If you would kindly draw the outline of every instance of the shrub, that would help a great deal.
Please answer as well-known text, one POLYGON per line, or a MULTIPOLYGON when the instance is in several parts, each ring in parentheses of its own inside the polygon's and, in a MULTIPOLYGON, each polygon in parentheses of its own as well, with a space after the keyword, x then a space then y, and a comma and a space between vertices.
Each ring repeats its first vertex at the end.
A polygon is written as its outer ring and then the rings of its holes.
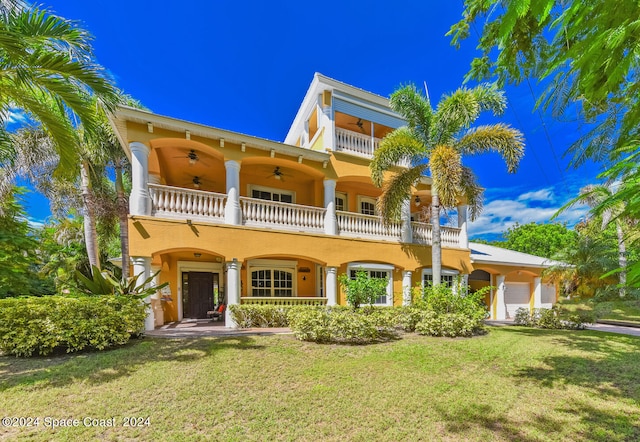
POLYGON ((482 326, 483 322, 461 313, 452 313, 438 314, 433 311, 426 311, 423 315, 421 319, 416 325, 415 330, 419 333, 424 335, 450 337, 470 337, 476 334, 480 334, 483 330, 482 326))
POLYGON ((48 297, 33 297, 6 299, 0 300, 0 349, 2 353, 18 356, 45 355, 57 350, 72 352, 88 349, 102 350, 109 347, 127 343, 132 336, 138 335, 143 328, 146 314, 144 304, 138 300, 130 297, 112 296, 71 298, 71 297, 52 296, 48 297))
POLYGON ((233 319, 240 328, 265 327, 289 327, 289 322, 287 316, 288 310, 293 307, 287 306, 265 305, 257 305, 247 304, 245 305, 231 305, 228 307, 231 313, 233 319))
POLYGON ((301 340, 323 343, 335 342, 340 343, 363 344, 391 338, 395 336, 394 323, 394 314, 393 309, 384 309, 372 308, 356 310, 344 307, 294 307, 288 312, 289 324, 295 336, 301 340))
POLYGON ((363 304, 374 304, 378 298, 387 294, 386 290, 388 283, 388 278, 371 278, 366 271, 357 269, 355 279, 351 279, 346 273, 339 276, 339 281, 346 293, 347 302, 356 309, 363 304))
POLYGON ((535 309, 531 312, 525 308, 519 308, 516 312, 514 320, 515 325, 529 326, 546 329, 584 329, 586 324, 596 322, 593 313, 584 311, 570 312, 557 305, 550 309, 542 308, 535 309))

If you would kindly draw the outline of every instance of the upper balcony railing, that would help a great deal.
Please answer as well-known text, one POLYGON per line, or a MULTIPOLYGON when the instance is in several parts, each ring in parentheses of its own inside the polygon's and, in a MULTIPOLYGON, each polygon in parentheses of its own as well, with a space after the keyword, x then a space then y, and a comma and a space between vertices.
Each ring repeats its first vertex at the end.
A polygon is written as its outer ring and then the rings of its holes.
POLYGON ((336 150, 368 158, 372 158, 374 152, 379 146, 380 139, 363 134, 336 127, 335 129, 336 145, 336 150))
MULTIPOLYGON (((336 127, 335 130, 335 146, 337 151, 343 152, 370 159, 373 158, 373 154, 379 147, 381 139, 364 134, 336 127)), ((398 166, 407 167, 410 165, 409 161, 403 159, 397 163, 398 166)))
MULTIPOLYGON (((284 203, 246 197, 239 197, 243 225, 252 227, 269 228, 285 231, 291 231, 321 234, 325 232, 326 208, 284 203)), ((155 184, 148 184, 153 206, 152 215, 164 218, 202 221, 221 224, 225 224, 225 207, 227 195, 217 193, 187 189, 155 184)), ((396 222, 387 224, 383 223, 381 217, 350 212, 336 211, 337 235, 348 237, 398 242, 402 241, 402 223, 396 222)), ((426 223, 411 222, 411 232, 414 244, 432 245, 432 226, 426 223)), ((443 225, 441 229, 441 241, 443 247, 460 248, 460 229, 443 225)))
POLYGON ((286 230, 292 230, 319 233, 324 232, 324 217, 326 210, 323 208, 271 201, 246 197, 240 197, 240 201, 243 217, 243 224, 256 227, 277 227, 286 230))
POLYGON ((210 192, 178 188, 155 184, 148 185, 152 203, 152 214, 162 217, 182 219, 186 217, 208 221, 215 220, 220 220, 224 221, 224 212, 226 200, 226 195, 210 192))

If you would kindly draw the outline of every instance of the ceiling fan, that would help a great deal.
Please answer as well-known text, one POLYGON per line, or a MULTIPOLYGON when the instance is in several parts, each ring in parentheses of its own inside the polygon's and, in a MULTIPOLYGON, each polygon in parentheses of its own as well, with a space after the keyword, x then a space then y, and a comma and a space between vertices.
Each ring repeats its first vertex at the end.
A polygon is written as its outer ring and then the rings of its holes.
POLYGON ((269 178, 273 177, 277 180, 285 181, 283 179, 283 178, 285 175, 281 170, 279 166, 276 166, 272 174, 271 174, 266 178, 269 178))
POLYGON ((192 185, 194 189, 199 189, 204 183, 204 176, 193 176, 191 180, 190 181, 185 183, 185 185, 192 185))
POLYGON ((356 125, 364 134, 365 132, 364 125, 364 121, 360 118, 358 118, 357 122, 353 123, 354 122, 347 123, 351 125, 356 125))
POLYGON ((207 166, 209 165, 200 159, 200 158, 194 149, 190 149, 185 155, 177 156, 173 158, 184 158, 188 159, 189 165, 194 165, 198 162, 200 161, 203 165, 207 166))

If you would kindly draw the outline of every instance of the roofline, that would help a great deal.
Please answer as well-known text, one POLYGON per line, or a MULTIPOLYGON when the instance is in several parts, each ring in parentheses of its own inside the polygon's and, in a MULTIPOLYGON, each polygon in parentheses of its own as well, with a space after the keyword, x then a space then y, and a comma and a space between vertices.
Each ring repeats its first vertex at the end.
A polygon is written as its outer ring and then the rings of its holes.
MULTIPOLYGON (((351 85, 329 77, 315 71, 313 79, 309 86, 285 137, 285 141, 290 137, 292 130, 302 124, 308 110, 308 106, 313 103, 315 97, 319 92, 321 85, 326 85, 331 91, 338 90, 341 99, 346 99, 350 101, 347 97, 343 97, 341 93, 350 95, 386 108, 390 108, 388 99, 382 96, 351 85)), ((389 114, 398 116, 398 118, 402 118, 394 112, 389 109, 389 114)), ((375 110, 381 111, 379 108, 375 110)), ((363 105, 363 103, 358 104, 363 105)))
MULTIPOLYGON (((268 151, 273 150, 277 153, 297 157, 301 156, 306 159, 319 162, 330 161, 331 154, 299 147, 258 137, 195 123, 126 106, 118 106, 112 117, 114 119, 121 119, 125 121, 143 124, 151 123, 156 127, 178 132, 184 132, 188 130, 192 135, 213 139, 219 139, 238 144, 244 143, 248 147, 268 151)), ((128 142, 122 138, 116 129, 119 141, 127 153, 129 150, 128 142)), ((111 121, 112 126, 116 125, 111 121)))
MULTIPOLYGON (((555 262, 551 262, 548 264, 538 264, 540 265, 532 264, 518 263, 512 262, 494 261, 490 261, 478 259, 474 259, 471 255, 470 259, 471 263, 499 265, 511 266, 512 267, 516 266, 516 267, 539 268, 548 268, 553 266, 555 262)), ((561 264, 560 262, 556 264, 561 264)))

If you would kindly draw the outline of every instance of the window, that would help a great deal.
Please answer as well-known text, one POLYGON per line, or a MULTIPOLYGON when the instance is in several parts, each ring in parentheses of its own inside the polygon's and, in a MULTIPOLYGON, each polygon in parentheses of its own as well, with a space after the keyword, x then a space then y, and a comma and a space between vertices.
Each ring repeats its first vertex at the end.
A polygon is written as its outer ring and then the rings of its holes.
POLYGON ((393 306, 393 266, 385 264, 361 263, 352 263, 347 266, 348 273, 350 278, 355 279, 356 273, 357 271, 362 270, 366 271, 369 277, 374 278, 388 278, 387 291, 386 295, 381 296, 376 299, 374 305, 384 305, 393 306))
POLYGON ((347 194, 342 192, 336 192, 335 195, 335 210, 340 211, 346 211, 348 210, 347 203, 347 194))
POLYGON ((361 214, 370 215, 376 215, 376 198, 358 196, 359 211, 361 214))
MULTIPOLYGON (((458 272, 453 270, 441 269, 441 283, 445 284, 449 287, 453 287, 457 276, 458 272)), ((432 271, 431 267, 427 269, 423 269, 422 276, 423 283, 423 287, 432 284, 433 280, 432 271)))
POLYGON ((250 296, 265 297, 293 297, 295 290, 295 261, 273 260, 254 260, 249 262, 250 296))
POLYGON ((265 187, 251 186, 250 191, 251 197, 254 198, 272 201, 288 203, 295 203, 294 192, 284 190, 267 188, 265 187))

